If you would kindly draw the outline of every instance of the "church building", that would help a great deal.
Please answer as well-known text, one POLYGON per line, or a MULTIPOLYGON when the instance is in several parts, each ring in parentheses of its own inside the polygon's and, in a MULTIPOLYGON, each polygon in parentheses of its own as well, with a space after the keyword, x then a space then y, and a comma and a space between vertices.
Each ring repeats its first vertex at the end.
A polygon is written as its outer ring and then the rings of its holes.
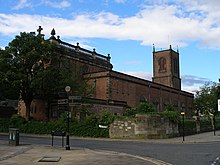
MULTIPOLYGON (((158 112, 163 111, 168 104, 172 104, 179 112, 184 111, 187 117, 192 115, 194 94, 181 90, 180 66, 179 63, 179 52, 173 50, 171 46, 166 50, 156 51, 153 45, 153 76, 152 81, 147 80, 119 72, 113 70, 113 66, 111 63, 109 53, 107 56, 97 53, 95 49, 92 51, 80 47, 79 42, 75 45, 62 41, 59 36, 55 37, 55 29, 51 35, 50 40, 57 44, 58 50, 61 56, 68 59, 74 67, 78 67, 82 72, 83 79, 87 80, 88 84, 94 88, 94 91, 88 100, 90 105, 90 110, 97 113, 107 110, 115 114, 122 114, 129 108, 137 106, 140 102, 145 101, 154 104, 158 112)), ((46 110, 41 102, 34 100, 32 106, 31 117, 36 120, 47 120, 46 110)), ((53 103, 50 107, 49 118, 57 118, 59 113, 58 103, 53 103)), ((76 116, 77 112, 74 112, 76 106, 70 103, 70 111, 76 116)), ((19 111, 20 115, 24 116, 25 107, 20 105, 19 111)), ((82 104, 78 104, 78 106, 83 106, 82 104)))

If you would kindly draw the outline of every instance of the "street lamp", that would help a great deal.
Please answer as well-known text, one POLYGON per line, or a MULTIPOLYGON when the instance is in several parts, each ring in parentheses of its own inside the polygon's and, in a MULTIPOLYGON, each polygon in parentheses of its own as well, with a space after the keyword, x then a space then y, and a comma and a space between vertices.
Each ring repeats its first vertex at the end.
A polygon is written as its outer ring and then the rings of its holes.
POLYGON ((182 118, 182 132, 183 142, 185 140, 184 137, 185 133, 183 132, 185 131, 184 128, 184 120, 185 112, 181 112, 182 118))
POLYGON ((67 120, 67 127, 66 142, 66 150, 70 150, 69 139, 69 128, 70 122, 69 117, 70 113, 69 104, 69 93, 71 89, 71 87, 70 86, 66 86, 65 89, 65 90, 67 94, 67 105, 68 103, 67 108, 67 118, 66 116, 67 120))

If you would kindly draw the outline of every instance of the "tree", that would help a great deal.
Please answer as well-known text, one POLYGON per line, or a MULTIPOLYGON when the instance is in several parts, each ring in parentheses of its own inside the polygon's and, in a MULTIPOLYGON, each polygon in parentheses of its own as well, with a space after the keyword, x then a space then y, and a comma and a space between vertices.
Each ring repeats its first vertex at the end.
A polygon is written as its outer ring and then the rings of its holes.
MULTIPOLYGON (((40 35, 36 36, 34 32, 28 33, 24 32, 16 36, 14 40, 13 39, 1 54, 1 61, 7 68, 6 72, 3 75, 5 80, 6 80, 16 88, 20 90, 19 92, 21 98, 24 102, 26 107, 26 119, 29 120, 30 114, 30 106, 37 88, 36 83, 39 73, 42 73, 46 65, 51 63, 53 59, 53 46, 50 42, 43 39, 40 35)), ((17 90, 15 96, 19 95, 17 90)))
POLYGON ((11 99, 18 99, 19 93, 19 89, 16 82, 14 82, 10 81, 15 79, 15 75, 14 77, 13 72, 11 69, 12 69, 10 65, 9 64, 11 57, 10 59, 10 55, 6 54, 5 51, 0 49, 0 92, 0 100, 11 99))
POLYGON ((201 114, 206 115, 215 115, 215 114, 217 110, 217 102, 219 91, 220 91, 219 87, 216 83, 212 83, 210 82, 206 84, 197 91, 196 92, 194 103, 194 107, 197 115, 201 114))
MULTIPOLYGON (((71 66, 70 62, 66 58, 59 54, 59 50, 57 46, 48 40, 44 40, 40 34, 36 36, 34 32, 29 33, 23 32, 16 36, 9 44, 5 49, 0 51, 0 76, 1 80, 0 85, 0 89, 4 88, 5 81, 7 81, 12 91, 16 91, 13 97, 17 98, 20 94, 20 99, 24 101, 26 108, 26 120, 29 120, 30 116, 30 109, 31 103, 34 98, 39 98, 49 103, 53 99, 57 97, 59 91, 64 91, 65 86, 69 85, 75 92, 77 88, 77 91, 83 96, 87 95, 89 90, 88 89, 85 81, 83 81, 79 71, 71 66)), ((7 92, 5 89, 5 94, 1 97, 7 97, 7 92)))

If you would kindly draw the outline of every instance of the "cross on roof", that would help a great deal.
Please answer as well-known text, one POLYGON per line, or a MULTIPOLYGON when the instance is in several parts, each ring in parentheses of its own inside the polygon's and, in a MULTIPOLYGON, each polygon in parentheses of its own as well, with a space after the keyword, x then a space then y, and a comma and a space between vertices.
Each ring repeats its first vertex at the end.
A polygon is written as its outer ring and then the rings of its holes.
POLYGON ((41 35, 41 32, 43 29, 40 25, 38 29, 37 28, 38 35, 41 35))

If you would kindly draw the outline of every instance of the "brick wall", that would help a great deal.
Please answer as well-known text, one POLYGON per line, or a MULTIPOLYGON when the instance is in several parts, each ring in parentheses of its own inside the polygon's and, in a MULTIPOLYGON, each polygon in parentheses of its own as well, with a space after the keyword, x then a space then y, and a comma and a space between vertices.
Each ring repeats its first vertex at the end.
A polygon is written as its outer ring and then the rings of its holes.
POLYGON ((127 102, 128 107, 133 107, 138 105, 142 101, 147 101, 153 103, 156 107, 158 111, 163 111, 167 104, 173 104, 179 112, 181 111, 185 111, 186 115, 191 115, 193 106, 193 94, 176 89, 155 83, 128 75, 119 72, 111 71, 106 72, 102 72, 86 75, 90 79, 89 82, 91 83, 95 81, 96 82, 95 95, 94 97, 101 99, 106 99, 122 101, 127 102))

